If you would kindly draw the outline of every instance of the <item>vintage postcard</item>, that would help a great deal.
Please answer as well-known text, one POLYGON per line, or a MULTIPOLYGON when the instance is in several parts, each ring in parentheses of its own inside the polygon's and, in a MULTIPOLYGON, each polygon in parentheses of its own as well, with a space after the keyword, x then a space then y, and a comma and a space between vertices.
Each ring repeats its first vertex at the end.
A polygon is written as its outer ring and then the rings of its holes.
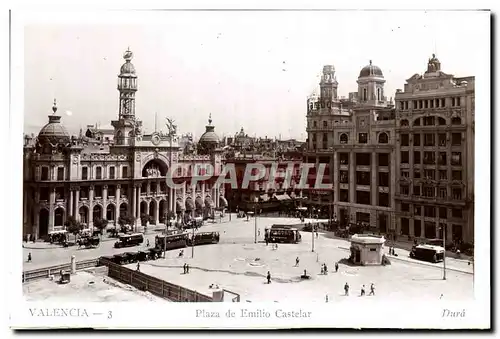
POLYGON ((490 327, 490 11, 379 10, 375 11, 234 9, 216 10, 24 10, 11 11, 11 127, 9 157, 20 161, 7 183, 11 195, 9 225, 13 253, 9 259, 10 325, 13 329, 52 328, 157 329, 414 328, 437 329, 486 329, 490 327))

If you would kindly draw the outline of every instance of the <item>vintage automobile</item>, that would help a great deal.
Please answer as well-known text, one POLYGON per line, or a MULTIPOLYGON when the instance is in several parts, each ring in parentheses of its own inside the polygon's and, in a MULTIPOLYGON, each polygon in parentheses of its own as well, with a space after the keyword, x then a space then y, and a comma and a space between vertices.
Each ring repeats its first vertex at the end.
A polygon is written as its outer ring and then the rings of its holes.
POLYGON ((113 256, 113 262, 117 264, 121 265, 125 263, 126 263, 126 257, 122 254, 117 254, 113 256))
POLYGON ((150 248, 149 251, 149 259, 151 260, 155 260, 161 257, 162 253, 162 250, 158 248, 150 248))
POLYGON ((410 253, 410 257, 416 259, 436 263, 444 260, 444 248, 440 246, 436 246, 424 244, 420 245, 412 246, 412 249, 410 253))
POLYGON ((114 243, 114 247, 117 248, 129 247, 136 246, 143 243, 144 241, 144 237, 142 233, 134 233, 136 234, 124 235, 120 236, 118 241, 114 243))
POLYGON ((86 248, 94 248, 98 247, 100 243, 100 239, 99 236, 92 236, 90 237, 86 237, 80 238, 77 242, 78 246, 80 247, 84 246, 86 248))
POLYGON ((124 254, 123 252, 124 260, 127 263, 134 263, 138 261, 138 253, 136 252, 125 252, 124 254))
POLYGON ((114 256, 101 256, 99 259, 99 265, 97 266, 103 266, 103 265, 105 266, 108 261, 113 263, 115 262, 114 260, 114 256))
POLYGON ((207 244, 213 244, 218 243, 220 239, 220 235, 219 232, 198 232, 193 235, 192 233, 188 233, 187 238, 187 245, 189 246, 207 244))
POLYGON ((50 243, 63 244, 67 242, 68 232, 65 230, 60 230, 58 231, 53 231, 48 233, 48 239, 50 243))
POLYGON ((139 251, 137 254, 137 260, 140 261, 147 261, 149 258, 149 252, 143 251, 139 251))

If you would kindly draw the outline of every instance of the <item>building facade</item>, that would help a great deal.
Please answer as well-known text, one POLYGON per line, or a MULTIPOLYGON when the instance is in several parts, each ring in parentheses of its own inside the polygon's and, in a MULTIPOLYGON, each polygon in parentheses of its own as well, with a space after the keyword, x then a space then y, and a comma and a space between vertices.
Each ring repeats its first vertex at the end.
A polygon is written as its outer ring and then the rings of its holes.
POLYGON ((414 237, 441 238, 444 228, 447 243, 456 242, 464 242, 473 243, 474 235, 474 103, 475 92, 474 77, 455 77, 442 71, 440 62, 434 55, 428 60, 427 71, 422 75, 416 74, 411 77, 404 86, 404 91, 398 89, 395 97, 396 105, 396 155, 400 166, 396 173, 397 181, 396 207, 399 233, 414 237))
MULTIPOLYGON (((320 190, 312 189, 307 190, 308 203, 322 214, 328 214, 331 219, 337 219, 342 224, 361 222, 381 232, 395 231, 395 175, 397 164, 394 150, 395 130, 394 107, 386 97, 384 91, 385 80, 382 71, 371 62, 361 70, 357 80, 358 92, 349 94, 349 99, 342 99, 337 96, 338 84, 335 74, 335 68, 331 65, 324 66, 319 95, 313 94, 307 101, 307 149, 304 154, 304 162, 315 164, 316 170, 321 163, 326 165, 323 182, 333 184, 333 189, 320 190)), ((309 185, 313 185, 318 173, 311 171, 309 185)))
POLYGON ((222 169, 221 152, 199 155, 185 155, 181 152, 175 124, 168 124, 169 133, 156 132, 144 136, 141 131, 142 123, 137 117, 135 107, 135 97, 137 90, 137 77, 135 69, 131 62, 133 55, 128 49, 124 54, 125 63, 121 67, 118 79, 119 102, 118 119, 111 122, 114 132, 112 142, 71 136, 62 124, 55 102, 48 124, 43 127, 36 138, 25 137, 24 156, 23 235, 31 234, 43 239, 50 231, 62 229, 68 216, 73 216, 88 227, 93 228, 93 219, 106 219, 116 226, 119 216, 132 216, 137 222, 143 214, 151 215, 152 223, 158 224, 164 221, 168 212, 173 212, 180 218, 187 215, 195 216, 225 204, 223 185, 215 185, 215 178, 222 169), (211 164, 215 169, 214 178, 198 183, 193 181, 194 168, 202 164, 211 164), (176 165, 173 177, 183 187, 177 188, 168 187, 166 181, 167 170, 176 165))

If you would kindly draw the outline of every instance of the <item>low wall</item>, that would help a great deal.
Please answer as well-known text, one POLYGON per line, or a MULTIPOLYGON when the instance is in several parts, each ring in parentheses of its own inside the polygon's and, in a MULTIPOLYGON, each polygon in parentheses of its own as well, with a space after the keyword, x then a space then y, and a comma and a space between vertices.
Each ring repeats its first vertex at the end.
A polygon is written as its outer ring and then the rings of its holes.
MULTIPOLYGON (((29 281, 43 278, 47 278, 51 275, 58 274, 61 270, 66 271, 71 271, 71 263, 66 263, 68 264, 63 264, 49 267, 25 271, 22 274, 22 283, 29 281)), ((98 259, 90 259, 92 260, 87 260, 76 262, 76 270, 80 270, 95 267, 98 265, 98 259)))
POLYGON ((123 283, 128 284, 140 290, 149 292, 157 296, 176 302, 213 302, 213 298, 209 296, 190 290, 175 284, 169 283, 141 272, 136 271, 101 258, 99 263, 108 267, 108 276, 123 283))

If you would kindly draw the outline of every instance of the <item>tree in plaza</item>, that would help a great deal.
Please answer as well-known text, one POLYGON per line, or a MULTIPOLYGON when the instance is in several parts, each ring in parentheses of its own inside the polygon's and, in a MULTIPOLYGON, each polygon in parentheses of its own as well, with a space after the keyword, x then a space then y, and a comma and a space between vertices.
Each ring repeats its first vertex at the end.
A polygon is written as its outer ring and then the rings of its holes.
POLYGON ((121 227, 121 230, 124 234, 127 230, 126 224, 127 225, 132 225, 133 223, 133 219, 131 216, 127 215, 123 215, 119 217, 118 222, 118 223, 121 227))
POLYGON ((151 216, 145 213, 142 213, 140 219, 141 217, 141 224, 144 228, 144 232, 148 231, 147 230, 147 226, 148 222, 150 222, 154 219, 151 216))
POLYGON ((66 228, 69 233, 75 235, 75 241, 76 243, 77 236, 81 231, 85 227, 73 216, 68 216, 65 223, 66 228))
POLYGON ((94 227, 95 227, 99 230, 101 235, 103 234, 103 230, 107 227, 108 223, 108 220, 99 218, 95 220, 94 221, 94 227))

